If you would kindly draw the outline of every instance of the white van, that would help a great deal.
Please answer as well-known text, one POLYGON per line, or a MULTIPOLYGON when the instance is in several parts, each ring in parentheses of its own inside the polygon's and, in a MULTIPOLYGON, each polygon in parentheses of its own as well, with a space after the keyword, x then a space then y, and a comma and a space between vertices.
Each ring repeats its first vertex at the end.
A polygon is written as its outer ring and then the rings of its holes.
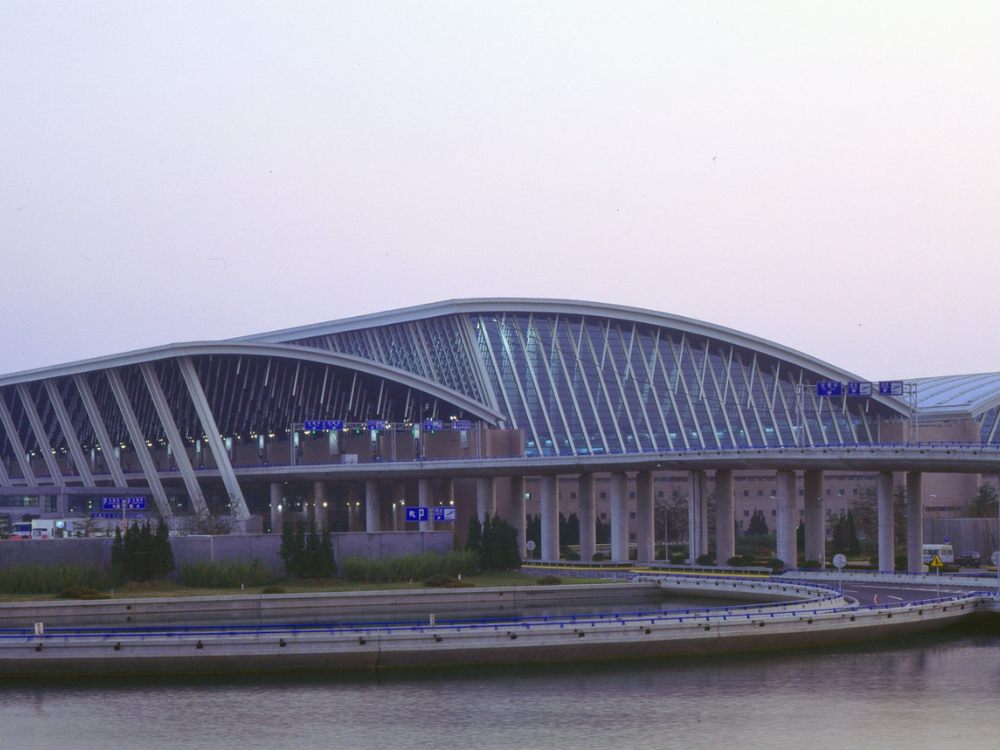
POLYGON ((928 565, 936 554, 940 559, 944 565, 954 565, 954 553, 952 545, 948 544, 923 544, 922 551, 923 564, 928 565))

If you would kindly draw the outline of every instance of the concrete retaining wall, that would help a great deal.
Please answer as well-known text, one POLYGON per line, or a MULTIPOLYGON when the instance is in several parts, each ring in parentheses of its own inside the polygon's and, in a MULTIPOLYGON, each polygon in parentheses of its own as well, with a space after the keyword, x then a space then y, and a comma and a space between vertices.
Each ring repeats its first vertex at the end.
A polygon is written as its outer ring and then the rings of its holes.
MULTIPOLYGON (((261 559, 276 576, 284 571, 278 554, 281 536, 274 534, 249 534, 214 536, 184 536, 170 537, 177 567, 194 562, 261 559)), ((110 565, 112 538, 106 538, 40 540, 0 540, 0 569, 27 565, 95 565, 107 569, 110 565)), ((452 532, 447 531, 419 532, 338 533, 331 535, 335 558, 339 565, 345 557, 362 557, 368 559, 390 558, 429 552, 444 554, 453 549, 452 532)))

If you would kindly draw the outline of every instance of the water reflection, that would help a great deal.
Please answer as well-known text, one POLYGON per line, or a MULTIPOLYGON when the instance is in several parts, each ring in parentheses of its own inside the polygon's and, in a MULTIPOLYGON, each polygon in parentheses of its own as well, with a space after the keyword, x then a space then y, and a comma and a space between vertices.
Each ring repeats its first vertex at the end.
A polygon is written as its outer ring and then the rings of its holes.
POLYGON ((264 675, 235 678, 104 679, 0 684, 0 727, 20 747, 137 748, 381 748, 388 747, 467 748, 555 747, 702 748, 728 746, 779 748, 920 747, 994 747, 1000 724, 994 698, 1000 688, 1000 638, 944 634, 908 640, 897 646, 873 644, 796 652, 619 662, 330 674, 264 675))

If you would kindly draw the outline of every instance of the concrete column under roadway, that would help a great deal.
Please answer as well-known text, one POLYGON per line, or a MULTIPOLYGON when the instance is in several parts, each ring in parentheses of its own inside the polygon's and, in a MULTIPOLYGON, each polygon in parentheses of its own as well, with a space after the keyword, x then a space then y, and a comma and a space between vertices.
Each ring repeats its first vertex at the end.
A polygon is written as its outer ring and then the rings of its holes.
POLYGON ((477 499, 477 514, 481 522, 496 515, 496 504, 495 481, 494 477, 480 477, 476 479, 477 499))
POLYGON ((729 559, 735 555, 735 521, 733 472, 729 470, 716 470, 715 475, 716 524, 716 565, 725 565, 729 559))
POLYGON ((272 533, 281 533, 283 529, 283 511, 282 507, 283 485, 281 482, 272 482, 270 485, 270 501, 271 529, 272 533))
POLYGON ((614 472, 610 478, 611 560, 617 562, 627 562, 629 558, 628 520, 627 505, 627 475, 622 472, 614 472))
POLYGON ((418 480, 418 507, 427 508, 428 512, 428 520, 419 522, 419 531, 430 531, 434 529, 433 520, 433 505, 434 505, 432 480, 428 478, 422 478, 418 480))
POLYGON ((880 472, 877 478, 878 532, 878 554, 880 571, 891 572, 895 570, 894 514, 893 481, 892 472, 880 472))
POLYGON ((693 566, 698 557, 708 552, 707 476, 703 470, 695 470, 690 472, 690 487, 688 507, 689 525, 689 551, 690 561, 693 566))
POLYGON ((648 563, 655 559, 654 548, 654 516, 653 483, 652 473, 647 471, 636 473, 637 562, 648 563))
POLYGON ((317 530, 325 529, 328 525, 328 506, 326 482, 320 481, 314 482, 313 496, 315 506, 314 514, 317 530))
POLYGON ((907 544, 908 572, 923 572, 922 548, 923 544, 923 507, 922 472, 907 472, 906 477, 907 533, 907 544))
POLYGON ((777 513, 776 526, 777 546, 776 557, 784 562, 787 568, 797 568, 796 521, 796 494, 795 475, 794 471, 781 470, 776 472, 776 483, 777 513))
POLYGON ((804 504, 805 560, 818 560, 825 569, 825 548, 826 532, 824 508, 824 476, 822 470, 806 470, 804 474, 804 504))
POLYGON ((584 474, 579 476, 578 485, 579 511, 578 515, 580 531, 580 550, 581 560, 585 562, 591 562, 596 551, 596 521, 595 498, 595 479, 593 474, 584 474))
POLYGON ((540 488, 541 555, 541 560, 554 562, 559 560, 559 513, 558 490, 558 476, 541 476, 540 488))
POLYGON ((378 487, 378 483, 374 480, 366 480, 365 485, 366 511, 366 519, 365 532, 376 532, 380 531, 380 499, 378 487))
POLYGON ((525 557, 526 528, 525 487, 524 476, 515 476, 510 478, 510 522, 517 532, 518 548, 521 557, 525 557))

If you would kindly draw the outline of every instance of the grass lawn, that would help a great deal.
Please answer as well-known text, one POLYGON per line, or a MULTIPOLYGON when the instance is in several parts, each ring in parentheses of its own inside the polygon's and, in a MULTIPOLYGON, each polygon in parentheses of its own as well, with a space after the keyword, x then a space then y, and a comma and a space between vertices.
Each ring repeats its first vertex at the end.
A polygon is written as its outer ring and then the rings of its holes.
MULTIPOLYGON (((112 591, 115 598, 188 597, 238 595, 258 595, 268 586, 248 587, 244 589, 188 587, 169 580, 143 582, 131 582, 112 591)), ((280 588, 286 594, 402 590, 429 590, 421 581, 376 584, 347 582, 338 578, 326 579, 300 579, 292 578, 277 581, 268 585, 280 588)), ((464 576, 462 581, 478 588, 512 586, 536 586, 539 576, 514 571, 506 572, 489 571, 472 576, 464 576)), ((0 603, 11 602, 48 601, 59 600, 55 595, 9 594, 0 593, 0 603)), ((563 583, 607 583, 613 581, 605 580, 564 578, 563 583)))

